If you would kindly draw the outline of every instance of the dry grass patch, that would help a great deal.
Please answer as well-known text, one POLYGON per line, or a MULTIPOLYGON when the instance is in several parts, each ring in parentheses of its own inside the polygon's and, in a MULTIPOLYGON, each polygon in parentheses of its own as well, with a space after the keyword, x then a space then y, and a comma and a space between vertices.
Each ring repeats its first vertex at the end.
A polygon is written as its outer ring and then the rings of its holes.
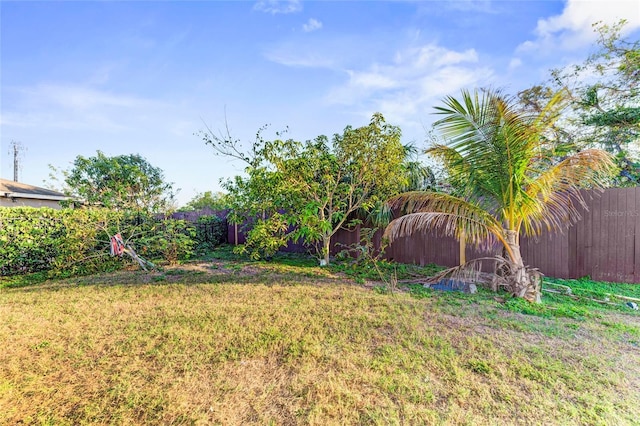
POLYGON ((638 315, 605 314, 596 321, 579 321, 571 318, 547 319, 508 312, 489 298, 472 299, 440 294, 418 300, 409 294, 381 295, 354 285, 336 284, 336 278, 324 275, 321 280, 335 284, 318 286, 308 272, 262 270, 246 275, 229 265, 227 274, 209 273, 204 265, 177 273, 162 272, 165 277, 181 277, 177 282, 145 282, 145 274, 125 272, 29 288, 0 291, 0 424, 286 424, 632 424, 640 417, 640 355, 633 339, 640 324, 638 315))

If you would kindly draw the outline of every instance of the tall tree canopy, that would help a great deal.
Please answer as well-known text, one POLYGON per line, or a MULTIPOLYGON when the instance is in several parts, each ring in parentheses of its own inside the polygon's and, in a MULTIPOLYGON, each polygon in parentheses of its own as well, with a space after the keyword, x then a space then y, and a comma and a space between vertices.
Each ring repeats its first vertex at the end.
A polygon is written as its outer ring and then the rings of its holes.
POLYGON ((165 182, 163 170, 152 165, 144 158, 138 154, 122 155, 111 157, 106 156, 103 152, 97 151, 96 156, 89 157, 77 156, 70 170, 64 172, 67 195, 74 197, 90 204, 96 204, 115 209, 128 209, 152 212, 162 211, 173 200, 172 184, 165 182))
POLYGON ((558 115, 562 101, 562 93, 555 94, 549 103, 536 113, 524 111, 515 99, 491 90, 473 93, 463 90, 461 100, 448 96, 436 111, 443 117, 435 123, 446 143, 437 145, 427 151, 443 162, 453 184, 458 190, 455 195, 428 191, 404 193, 391 199, 392 207, 401 209, 408 214, 391 222, 386 233, 392 240, 424 228, 434 227, 459 238, 463 232, 471 242, 479 245, 498 241, 505 247, 509 261, 508 288, 513 295, 537 302, 540 296, 539 281, 524 264, 519 247, 520 234, 537 235, 543 230, 556 229, 580 217, 576 203, 584 203, 579 188, 599 188, 606 184, 615 167, 609 154, 599 149, 585 149, 558 162, 548 156, 548 132, 558 115))
POLYGON ((228 196, 226 193, 220 192, 205 191, 196 195, 183 207, 180 210, 184 211, 208 209, 216 211, 217 210, 223 210, 229 207, 228 196))

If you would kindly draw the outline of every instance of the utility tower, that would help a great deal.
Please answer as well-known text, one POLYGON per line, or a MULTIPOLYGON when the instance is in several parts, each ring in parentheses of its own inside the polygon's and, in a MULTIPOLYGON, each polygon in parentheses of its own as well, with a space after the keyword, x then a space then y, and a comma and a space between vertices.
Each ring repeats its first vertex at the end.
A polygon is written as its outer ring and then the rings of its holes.
POLYGON ((10 144, 9 151, 9 155, 13 155, 13 168, 14 172, 13 175, 13 179, 16 183, 18 180, 19 164, 22 154, 26 150, 22 143, 12 140, 10 144))

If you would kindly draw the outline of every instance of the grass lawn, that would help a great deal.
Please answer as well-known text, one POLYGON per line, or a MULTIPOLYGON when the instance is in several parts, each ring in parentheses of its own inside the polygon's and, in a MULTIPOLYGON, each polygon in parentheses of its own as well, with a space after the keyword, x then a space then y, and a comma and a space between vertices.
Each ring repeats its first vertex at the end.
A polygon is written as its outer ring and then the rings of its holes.
MULTIPOLYGON (((543 307, 534 307, 484 291, 474 295, 432 292, 417 286, 396 292, 348 277, 343 268, 321 269, 309 262, 280 259, 269 263, 212 259, 155 272, 125 271, 0 289, 0 424, 318 424, 488 424, 638 424, 640 420, 640 314, 628 308, 545 295, 543 307)), ((640 287, 619 285, 604 289, 640 298, 640 287)), ((597 284, 575 281, 572 286, 598 292, 597 284)))

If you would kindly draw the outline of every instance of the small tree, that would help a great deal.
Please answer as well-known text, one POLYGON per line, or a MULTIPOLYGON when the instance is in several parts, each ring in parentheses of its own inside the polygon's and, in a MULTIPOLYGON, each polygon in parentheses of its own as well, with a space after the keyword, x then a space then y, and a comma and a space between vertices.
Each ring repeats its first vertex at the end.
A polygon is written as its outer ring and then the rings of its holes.
POLYGON ((321 257, 321 266, 329 263, 330 242, 333 235, 350 221, 358 219, 357 212, 370 213, 387 198, 399 192, 408 182, 404 163, 406 151, 400 141, 401 133, 399 128, 386 124, 381 114, 375 114, 368 126, 357 128, 347 127, 341 135, 335 135, 330 146, 326 138, 320 136, 312 143, 308 143, 299 151, 298 155, 282 163, 280 167, 293 187, 297 189, 304 205, 298 216, 297 229, 294 234, 308 243, 321 243, 318 253, 321 257))
POLYGON ((242 159, 247 163, 247 178, 240 178, 227 182, 226 187, 234 201, 234 211, 256 215, 259 221, 267 220, 273 216, 278 217, 278 226, 257 226, 262 244, 268 229, 277 229, 278 246, 287 241, 287 236, 315 246, 321 265, 329 265, 330 245, 331 237, 341 228, 358 219, 358 214, 370 212, 384 200, 397 193, 408 184, 405 165, 406 151, 400 141, 401 134, 399 128, 387 124, 381 114, 374 114, 369 125, 358 128, 348 126, 342 134, 337 134, 330 140, 325 136, 319 136, 314 141, 301 142, 290 140, 263 141, 260 135, 248 154, 242 153, 236 140, 217 138, 210 131, 204 135, 205 142, 212 145, 218 153, 242 159))

